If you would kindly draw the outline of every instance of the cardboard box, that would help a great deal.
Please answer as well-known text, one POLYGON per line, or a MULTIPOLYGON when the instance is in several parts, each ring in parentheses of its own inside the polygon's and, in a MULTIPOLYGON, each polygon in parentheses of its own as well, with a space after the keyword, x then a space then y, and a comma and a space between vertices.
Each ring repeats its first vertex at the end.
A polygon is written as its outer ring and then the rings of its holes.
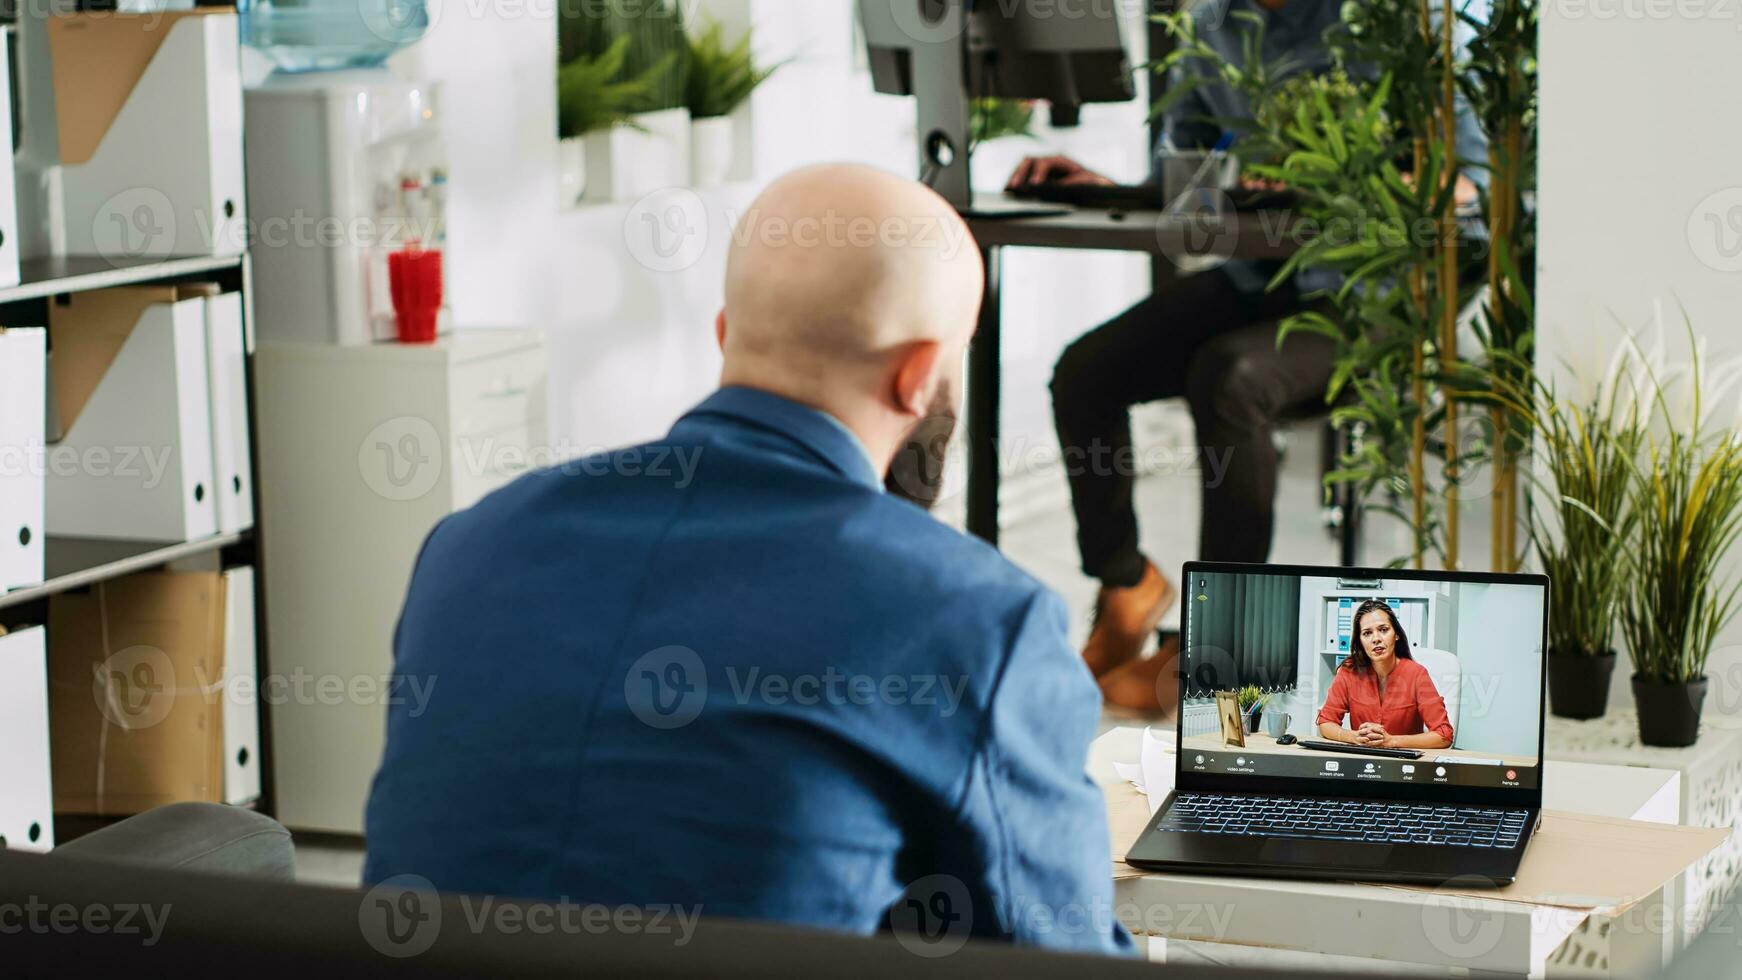
POLYGON ((228 7, 140 14, 97 12, 54 15, 44 19, 51 56, 62 182, 64 246, 69 253, 102 255, 117 258, 238 254, 245 249, 241 76, 236 13, 228 7))
POLYGON ((207 298, 217 290, 211 283, 117 288, 58 297, 49 304, 50 370, 54 431, 59 435, 58 457, 78 462, 76 466, 49 469, 46 522, 51 535, 175 543, 210 536, 218 531, 207 343, 207 298))
POLYGON ((226 586, 219 572, 155 572, 131 576, 51 599, 49 621, 50 718, 55 810, 64 813, 122 816, 178 802, 223 802, 225 739, 222 692, 226 586))

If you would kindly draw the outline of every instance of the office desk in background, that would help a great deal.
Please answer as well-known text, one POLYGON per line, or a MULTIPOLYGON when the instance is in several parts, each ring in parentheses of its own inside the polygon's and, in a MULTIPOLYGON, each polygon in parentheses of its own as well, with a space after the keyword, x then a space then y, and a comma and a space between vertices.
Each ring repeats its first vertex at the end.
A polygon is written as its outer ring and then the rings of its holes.
MULTIPOLYGON (((1222 221, 1207 217, 1169 215, 1159 211, 1122 212, 1086 209, 1059 216, 996 218, 969 217, 968 224, 986 263, 986 290, 978 331, 969 356, 966 437, 969 457, 966 529, 990 543, 998 544, 998 497, 1000 474, 1001 336, 1001 255, 1004 248, 1015 247, 1140 252, 1179 263, 1194 258, 1284 259, 1296 250, 1289 214, 1278 211, 1236 214, 1222 221)), ((1098 324, 1085 323, 1080 326, 1085 332, 1098 324)))

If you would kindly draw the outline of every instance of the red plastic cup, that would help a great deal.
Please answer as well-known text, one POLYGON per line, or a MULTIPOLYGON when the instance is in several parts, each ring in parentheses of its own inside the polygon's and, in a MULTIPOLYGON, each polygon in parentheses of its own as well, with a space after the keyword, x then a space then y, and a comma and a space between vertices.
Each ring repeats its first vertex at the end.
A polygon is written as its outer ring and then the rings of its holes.
POLYGON ((438 250, 408 249, 389 255, 390 289, 396 316, 398 341, 409 344, 427 344, 436 341, 438 316, 443 302, 443 276, 442 253, 438 250))

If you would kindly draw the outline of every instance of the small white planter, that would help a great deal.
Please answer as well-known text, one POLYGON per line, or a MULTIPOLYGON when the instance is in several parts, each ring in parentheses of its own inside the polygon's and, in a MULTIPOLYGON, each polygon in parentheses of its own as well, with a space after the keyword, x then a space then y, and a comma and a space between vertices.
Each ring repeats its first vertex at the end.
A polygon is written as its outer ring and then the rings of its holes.
POLYGON ((563 209, 572 208, 583 203, 583 197, 587 186, 586 141, 584 137, 562 139, 559 143, 559 204, 563 209))
POLYGON ((729 179, 735 163, 736 133, 733 121, 729 116, 694 120, 692 127, 692 175, 696 188, 709 188, 721 186, 729 179))
POLYGON ((581 200, 585 205, 637 200, 660 189, 691 186, 690 116, 687 109, 680 108, 635 116, 635 126, 622 126, 584 136, 584 161, 585 187, 581 200))

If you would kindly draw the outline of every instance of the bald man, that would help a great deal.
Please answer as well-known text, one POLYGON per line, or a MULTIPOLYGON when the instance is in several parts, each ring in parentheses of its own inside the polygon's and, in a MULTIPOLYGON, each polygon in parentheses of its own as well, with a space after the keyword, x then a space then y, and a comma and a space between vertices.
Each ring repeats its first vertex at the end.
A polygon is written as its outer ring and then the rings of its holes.
POLYGON ((1101 700, 1085 666, 1068 643, 1063 602, 985 545, 945 526, 882 488, 898 450, 922 426, 947 433, 982 292, 980 258, 960 218, 923 186, 865 168, 830 165, 779 180, 751 208, 734 234, 717 334, 724 357, 722 388, 679 421, 665 439, 528 476, 436 529, 418 562, 396 638, 396 689, 427 693, 389 706, 387 746, 367 810, 368 882, 412 874, 441 889, 636 908, 643 923, 659 912, 672 938, 698 915, 779 922, 863 934, 891 928, 917 951, 933 953, 971 936, 1085 951, 1129 952, 1132 941, 1113 918, 1104 799, 1083 771, 1101 700))

